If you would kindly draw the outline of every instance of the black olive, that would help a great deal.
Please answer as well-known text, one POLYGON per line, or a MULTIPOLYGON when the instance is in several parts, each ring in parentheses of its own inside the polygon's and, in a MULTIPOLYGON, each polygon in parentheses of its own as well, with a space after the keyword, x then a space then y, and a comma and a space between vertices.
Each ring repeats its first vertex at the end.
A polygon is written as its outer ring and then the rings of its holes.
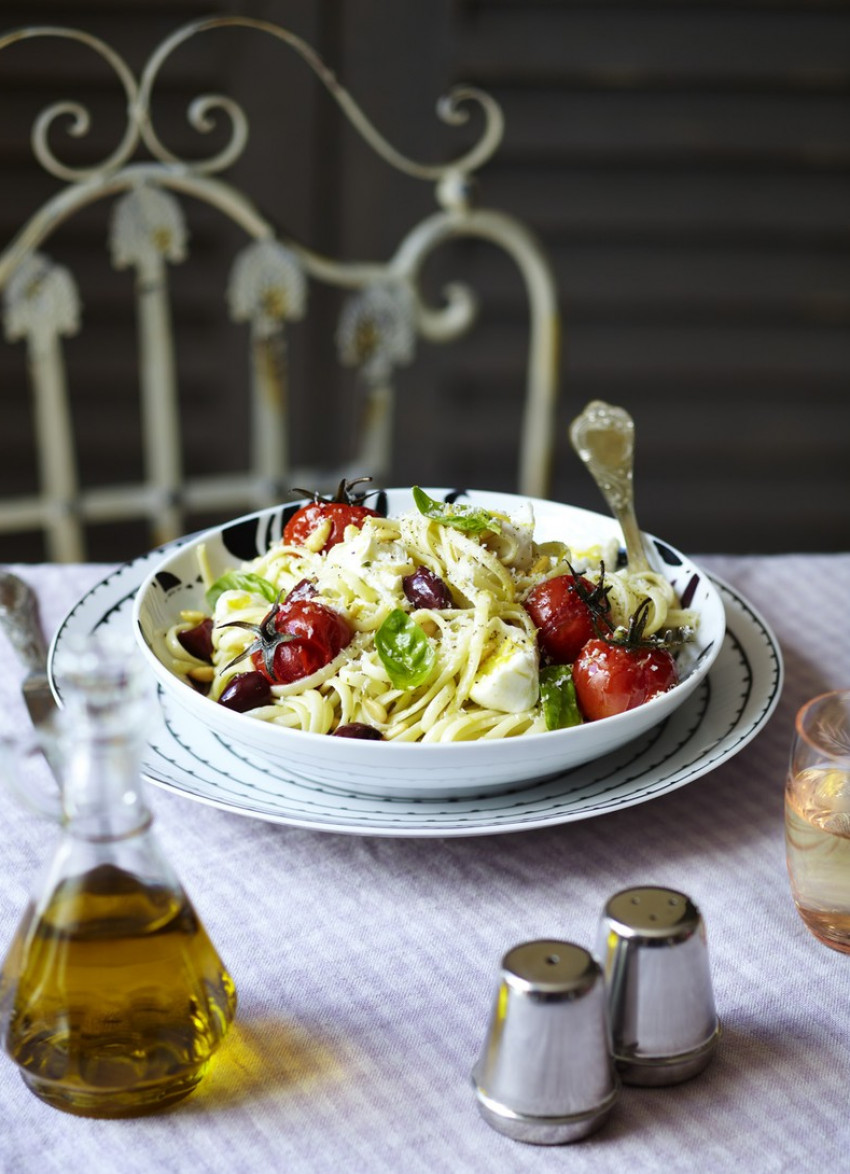
POLYGON ((333 733, 335 736, 366 740, 384 740, 383 735, 375 728, 364 723, 353 722, 339 726, 333 733))
POLYGON ((412 575, 406 576, 402 579, 404 593, 406 597, 415 607, 439 610, 454 607, 453 601, 446 583, 438 576, 425 566, 420 566, 412 575))
POLYGON ((192 628, 177 633, 177 639, 183 648, 198 659, 212 664, 212 656, 213 650, 212 639, 213 619, 207 618, 192 628))
POLYGON ((297 583, 286 595, 285 602, 291 602, 295 600, 302 600, 314 598, 318 593, 318 588, 309 580, 305 578, 297 583))
POLYGON ((263 673, 256 670, 235 675, 222 692, 219 703, 237 712, 244 712, 270 703, 272 698, 270 683, 263 673))

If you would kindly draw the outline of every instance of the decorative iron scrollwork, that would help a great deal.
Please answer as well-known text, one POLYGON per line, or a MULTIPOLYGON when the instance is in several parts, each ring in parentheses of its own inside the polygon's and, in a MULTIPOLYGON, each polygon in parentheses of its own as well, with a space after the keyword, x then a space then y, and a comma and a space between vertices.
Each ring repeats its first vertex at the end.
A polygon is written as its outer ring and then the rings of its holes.
POLYGON ((156 161, 184 166, 196 174, 214 174, 228 169, 240 156, 248 139, 248 119, 239 103, 227 95, 207 94, 197 96, 186 109, 190 125, 200 133, 208 133, 217 127, 217 113, 227 116, 232 130, 227 146, 206 160, 181 159, 165 145, 152 120, 152 95, 161 69, 174 52, 188 40, 210 30, 236 27, 260 31, 288 45, 307 63, 363 139, 387 163, 412 177, 440 182, 447 177, 468 174, 480 168, 496 151, 503 135, 503 119, 500 107, 490 95, 472 86, 457 87, 438 102, 437 113, 446 124, 457 126, 468 122, 470 105, 477 105, 485 116, 482 136, 463 156, 443 164, 424 164, 403 154, 385 139, 311 46, 288 30, 268 21, 236 16, 221 16, 190 22, 165 39, 150 57, 138 81, 122 56, 100 38, 77 29, 59 26, 32 27, 0 36, 0 48, 36 37, 57 37, 86 45, 111 66, 125 92, 128 120, 121 142, 109 156, 95 166, 75 167, 61 161, 48 143, 51 130, 59 119, 71 120, 66 133, 79 139, 91 130, 90 110, 75 101, 52 104, 37 119, 33 133, 33 147, 40 164, 50 173, 69 182, 80 182, 97 175, 113 173, 130 161, 142 141, 156 161))
POLYGON ((118 270, 134 265, 142 272, 149 271, 163 259, 175 264, 186 259, 188 234, 185 219, 180 204, 172 194, 149 184, 139 184, 125 194, 116 202, 113 212, 110 237, 110 245, 113 264, 118 270))
POLYGON ((389 377, 396 366, 409 364, 414 356, 416 332, 415 303, 413 292, 405 282, 386 282, 368 287, 346 299, 340 319, 337 334, 337 347, 341 362, 345 365, 358 367, 367 380, 383 380, 389 377))
POLYGON ((235 321, 251 321, 257 337, 269 337, 282 322, 300 320, 306 314, 307 282, 303 267, 297 253, 271 238, 247 244, 237 256, 231 271, 228 294, 231 315, 235 321))
POLYGON ((80 300, 75 280, 68 269, 56 263, 44 253, 35 252, 28 255, 12 276, 4 292, 4 321, 6 336, 11 341, 28 338, 34 341, 41 337, 52 338, 77 334, 80 324, 80 300))

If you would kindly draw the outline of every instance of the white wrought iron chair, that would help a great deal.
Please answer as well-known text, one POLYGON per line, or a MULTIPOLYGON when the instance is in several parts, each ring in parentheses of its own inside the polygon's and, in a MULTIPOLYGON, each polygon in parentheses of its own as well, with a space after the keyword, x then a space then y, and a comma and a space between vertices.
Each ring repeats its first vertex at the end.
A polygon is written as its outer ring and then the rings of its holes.
POLYGON ((166 542, 184 532, 186 511, 225 508, 234 513, 275 502, 291 485, 330 486, 342 476, 370 472, 380 482, 389 465, 396 367, 411 361, 417 336, 441 343, 457 338, 475 320, 475 298, 465 286, 450 286, 444 306, 429 306, 419 286, 423 264, 438 244, 458 236, 482 237, 505 249, 521 270, 529 300, 530 335, 517 488, 526 495, 544 495, 549 481, 558 368, 558 314, 554 281, 547 261, 532 234, 510 215, 471 206, 471 177, 497 150, 504 129, 500 108, 490 96, 472 87, 455 89, 438 107, 447 123, 464 122, 464 104, 477 103, 484 115, 484 132, 472 148, 450 163, 426 166, 402 154, 387 142, 308 44, 280 26, 235 15, 198 20, 181 28, 159 45, 137 78, 119 54, 99 38, 72 27, 32 27, 0 35, 0 50, 31 37, 67 38, 90 47, 113 68, 126 95, 127 122, 121 142, 109 157, 93 167, 66 166, 50 146, 49 135, 58 118, 71 118, 71 134, 82 137, 89 129, 89 111, 77 102, 59 102, 42 111, 32 130, 32 149, 42 167, 64 185, 32 216, 0 256, 0 280, 6 336, 26 343, 40 466, 40 493, 0 501, 0 533, 43 529, 49 558, 59 562, 84 559, 87 522, 147 517, 154 543, 166 542), (163 144, 152 122, 151 99, 162 65, 178 46, 207 30, 228 26, 251 27, 284 43, 309 65, 367 144, 394 169, 435 185, 438 209, 411 230, 387 262, 342 262, 280 235, 245 194, 219 177, 239 158, 247 138, 247 118, 231 97, 206 94, 189 104, 188 119, 198 132, 210 129, 212 113, 227 114, 231 132, 225 148, 201 162, 179 159, 163 144), (186 258, 186 235, 180 195, 204 201, 244 230, 247 242, 233 260, 229 291, 231 317, 251 324, 252 467, 243 475, 188 477, 183 472, 168 267, 186 258), (44 251, 54 230, 90 203, 113 200, 110 248, 114 266, 135 271, 144 478, 141 483, 81 489, 76 464, 72 422, 74 390, 68 385, 62 339, 80 328, 80 298, 72 274, 44 251), (351 460, 340 470, 291 467, 285 391, 285 330, 306 313, 310 282, 323 282, 347 291, 336 337, 341 362, 359 367, 367 390, 363 423, 351 460))

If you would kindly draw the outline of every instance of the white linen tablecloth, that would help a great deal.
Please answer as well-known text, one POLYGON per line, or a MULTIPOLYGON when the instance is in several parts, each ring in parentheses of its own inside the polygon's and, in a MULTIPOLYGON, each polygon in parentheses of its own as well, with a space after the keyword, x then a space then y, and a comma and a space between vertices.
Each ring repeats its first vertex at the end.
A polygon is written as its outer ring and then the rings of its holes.
MULTIPOLYGON (((648 803, 559 827, 482 838, 396 839, 323 833, 260 822, 150 787, 159 837, 235 980, 239 995, 237 1020, 208 1076, 194 1095, 160 1116, 121 1121, 79 1119, 48 1108, 27 1091, 10 1059, 0 1054, 0 1172, 46 1174, 73 1169, 89 1174, 323 1172, 358 1174, 589 1172, 839 1171, 850 1164, 850 959, 818 944, 802 925, 789 895, 784 859, 783 786, 793 715, 804 699, 832 687, 850 686, 850 555, 705 558, 700 561, 756 605, 779 636, 787 678, 779 707, 763 732, 735 757, 701 779, 648 803), (544 1149, 514 1142, 492 1131, 478 1114, 469 1076, 487 1026, 501 956, 515 943, 542 937, 564 938, 593 948, 602 905, 614 891, 636 884, 659 884, 684 890, 700 905, 707 927, 715 995, 724 1030, 716 1058, 701 1077, 669 1089, 624 1088, 608 1124, 593 1137, 570 1146, 544 1149)), ((51 843, 49 827, 0 793, 0 950, 5 951, 51 843)), ((13 569, 37 588, 44 627, 51 631, 85 589, 105 574, 105 567, 18 566, 13 569)), ((15 715, 23 672, 1 633, 0 707, 15 715)))

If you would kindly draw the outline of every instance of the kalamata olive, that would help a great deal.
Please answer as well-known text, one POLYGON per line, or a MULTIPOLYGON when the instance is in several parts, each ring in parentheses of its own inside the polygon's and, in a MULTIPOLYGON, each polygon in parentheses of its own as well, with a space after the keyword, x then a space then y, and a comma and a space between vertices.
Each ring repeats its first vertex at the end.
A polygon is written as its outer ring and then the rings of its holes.
POLYGON ((439 609, 450 608, 454 606, 448 587, 442 579, 428 568, 421 565, 412 575, 406 576, 402 580, 405 597, 417 608, 439 609))
POLYGON ((196 626, 178 633, 176 637, 183 648, 198 659, 211 664, 213 651, 212 638, 213 620, 207 617, 196 626))
POLYGON ((270 703, 272 698, 270 683, 263 673, 255 670, 235 675, 223 691, 219 699, 220 704, 241 713, 270 703))
POLYGON ((340 726, 333 732, 334 736, 366 740, 384 740, 383 735, 375 728, 364 723, 355 722, 346 724, 340 726))
POLYGON ((318 591, 315 585, 309 579, 305 578, 297 583, 288 593, 285 598, 286 603, 296 600, 305 600, 310 599, 317 595, 318 591))

